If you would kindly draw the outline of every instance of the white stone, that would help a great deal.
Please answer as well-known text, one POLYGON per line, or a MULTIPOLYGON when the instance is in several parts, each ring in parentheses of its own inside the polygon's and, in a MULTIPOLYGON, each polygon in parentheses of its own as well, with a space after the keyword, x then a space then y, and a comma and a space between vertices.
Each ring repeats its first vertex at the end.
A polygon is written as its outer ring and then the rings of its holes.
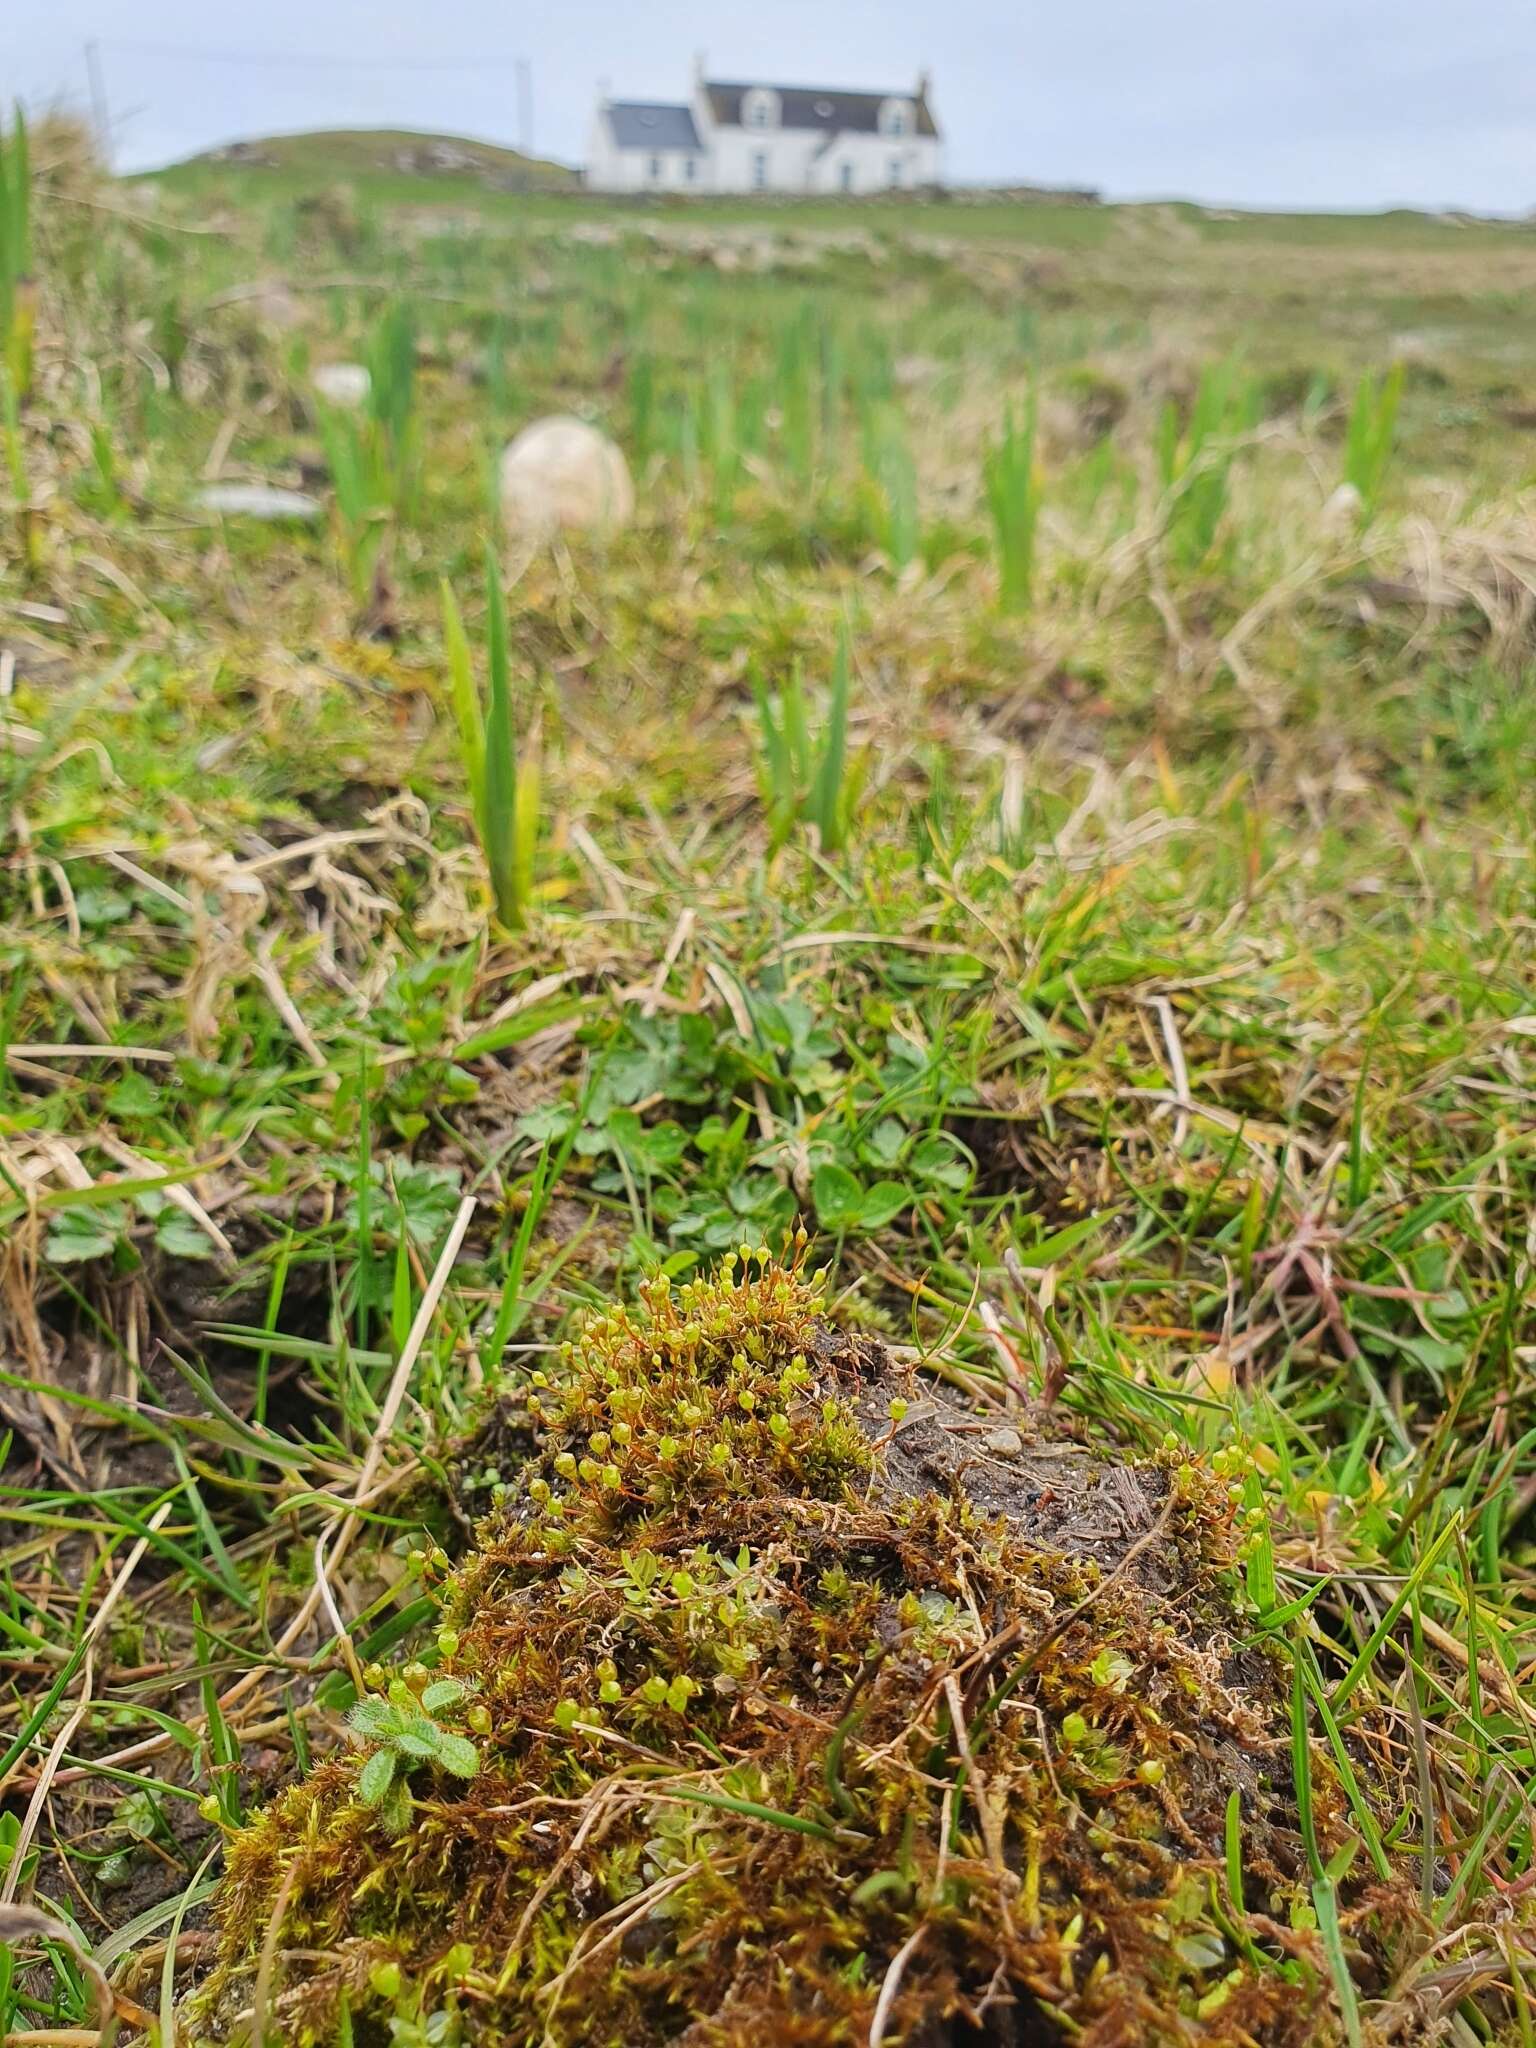
POLYGON ((197 502, 205 511, 269 521, 289 519, 308 521, 318 518, 323 508, 318 500, 304 493, 258 483, 235 482, 210 485, 198 493, 197 502))
POLYGON ((1358 524, 1363 507, 1363 500, 1357 487, 1348 482, 1341 482, 1326 501, 1322 511, 1322 523, 1325 531, 1331 534, 1340 534, 1350 531, 1358 524))
POLYGON ((500 495, 503 515, 510 534, 546 538, 559 530, 614 530, 626 524, 634 512, 634 494, 628 466, 620 448, 600 430, 572 416, 551 416, 529 424, 508 445, 500 465, 500 495))
POLYGON ((1012 1428, 1004 1427, 990 1432, 983 1440, 984 1448, 995 1457, 1012 1458, 1020 1455, 1024 1444, 1019 1433, 1012 1428))
POLYGON ((312 373, 313 387, 329 403, 342 407, 355 408, 364 405, 370 393, 372 379, 366 366, 354 363, 334 363, 317 366, 312 373))

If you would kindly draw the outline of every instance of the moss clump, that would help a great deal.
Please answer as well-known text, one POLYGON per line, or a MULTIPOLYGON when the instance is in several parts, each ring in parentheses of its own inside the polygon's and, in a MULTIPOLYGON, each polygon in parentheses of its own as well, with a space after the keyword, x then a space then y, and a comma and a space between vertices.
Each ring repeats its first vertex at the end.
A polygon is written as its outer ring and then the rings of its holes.
POLYGON ((440 1665, 382 1678, 359 1752, 332 1757, 231 1840, 219 1904, 220 1960, 192 2027, 205 2040, 235 2031, 268 1941, 278 1960, 268 2031, 293 2044, 334 2041, 344 2005, 357 2039, 640 2048, 653 2044, 865 2043, 879 2008, 885 2041, 1298 2041, 1327 2034, 1326 1963, 1305 1930, 1263 1955, 1221 1887, 1223 1814, 1232 1784, 1245 1785, 1247 1872, 1266 1913, 1301 1895, 1296 1837, 1265 1819, 1265 1776, 1287 1753, 1277 1717, 1225 1685, 1216 1588, 1237 1542, 1227 1490, 1191 1468, 1107 1469, 1120 1501, 1159 1502, 1156 1553, 1128 1510, 1119 1565, 1044 1508, 1037 1527, 979 1514, 958 1488, 905 1493, 888 1482, 873 1416, 902 1410, 884 1353, 837 1337, 818 1317, 815 1284, 764 1254, 594 1320, 526 1392, 541 1457, 441 1589, 440 1665))

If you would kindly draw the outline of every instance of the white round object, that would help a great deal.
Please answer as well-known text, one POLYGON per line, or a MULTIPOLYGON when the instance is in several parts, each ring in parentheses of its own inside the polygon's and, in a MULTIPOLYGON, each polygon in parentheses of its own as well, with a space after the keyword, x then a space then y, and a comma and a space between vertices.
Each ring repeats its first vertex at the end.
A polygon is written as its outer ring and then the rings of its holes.
POLYGON ((511 534, 547 537, 559 530, 615 530, 628 522, 634 512, 634 492, 627 463, 618 445, 594 426, 570 416, 551 416, 532 423, 518 433, 503 454, 500 471, 500 496, 504 520, 511 534))
POLYGON ((1346 481, 1336 487, 1325 503, 1322 512, 1322 523, 1325 531, 1331 534, 1343 533, 1358 525, 1363 508, 1363 499, 1357 487, 1346 481))
POLYGON ((327 402, 341 407, 356 408, 366 403, 371 387, 370 373, 366 366, 354 363, 335 363, 318 366, 313 372, 312 381, 315 389, 327 402))

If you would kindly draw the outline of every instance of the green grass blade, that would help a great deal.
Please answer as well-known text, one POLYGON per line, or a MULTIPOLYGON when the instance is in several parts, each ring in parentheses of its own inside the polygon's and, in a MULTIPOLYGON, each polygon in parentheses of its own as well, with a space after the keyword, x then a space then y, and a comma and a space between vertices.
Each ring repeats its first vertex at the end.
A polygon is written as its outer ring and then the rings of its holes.
POLYGON ((822 853, 833 854, 841 849, 846 818, 843 796, 847 749, 847 730, 851 675, 851 652, 846 621, 840 635, 834 663, 827 729, 811 803, 811 818, 818 832, 822 853))
POLYGON ((32 267, 30 219, 31 179, 29 130, 19 102, 15 109, 12 148, 12 247, 17 277, 26 277, 32 267))
POLYGON ((527 734, 516 768, 513 847, 513 878, 516 901, 525 911, 532 899, 540 818, 542 771, 539 733, 536 726, 527 734))
POLYGON ((1299 1830, 1314 1879, 1322 1880, 1326 1873, 1315 1830, 1312 1790, 1311 1762, 1308 1732, 1307 1695, 1299 1652, 1293 1650, 1292 1696, 1291 1705, 1292 1770, 1299 1830))
POLYGON ((460 751, 477 831, 484 837, 485 724, 478 690, 474 679, 470 648, 452 588, 445 578, 440 585, 444 643, 449 675, 450 695, 459 734, 460 751))
POLYGON ((1304 1637, 1298 1640, 1297 1655, 1302 1661, 1304 1678, 1309 1695, 1316 1708, 1334 1758, 1335 1766, 1349 1802, 1352 1816, 1378 1876, 1385 1883, 1390 1882, 1392 1874, 1375 1817, 1361 1790, 1355 1768, 1336 1719, 1330 1708, 1314 1652, 1304 1637))
POLYGON ((498 918, 507 929, 516 929, 523 922, 524 904, 518 893, 517 838, 517 761, 511 695, 507 618, 499 568, 493 551, 488 548, 486 570, 488 607, 487 636, 489 699, 485 724, 483 844, 498 918))
POLYGON ((1449 1544, 1454 1540, 1461 1525, 1460 1515, 1452 1519, 1434 1540, 1408 1576, 1332 1694, 1329 1704, 1334 1714, 1338 1714, 1369 1670, 1380 1647, 1408 1603, 1449 1544))
POLYGON ((1362 2048, 1363 2039, 1355 1989, 1344 1946, 1342 1929, 1338 1909, 1336 1884, 1330 1876, 1315 1878, 1312 1888, 1313 1903, 1348 2042, 1350 2048, 1362 2048))
POLYGON ((810 1818, 781 1810, 759 1802, 705 1789, 672 1784, 666 1787, 664 1797, 755 1819, 790 1832, 798 1833, 825 1842, 835 1842, 838 1838, 833 1830, 810 1818))
POLYGON ((1229 1902, 1237 1912, 1243 1913, 1245 1892, 1242 1860, 1241 1791, 1235 1787, 1229 1795, 1225 1815, 1224 1842, 1226 1879, 1229 1902))
POLYGON ((757 713, 760 737, 758 757, 759 779, 763 800, 770 817, 775 843, 779 842, 794 805, 794 779, 787 740, 775 715, 772 700, 760 672, 754 666, 750 679, 757 713))

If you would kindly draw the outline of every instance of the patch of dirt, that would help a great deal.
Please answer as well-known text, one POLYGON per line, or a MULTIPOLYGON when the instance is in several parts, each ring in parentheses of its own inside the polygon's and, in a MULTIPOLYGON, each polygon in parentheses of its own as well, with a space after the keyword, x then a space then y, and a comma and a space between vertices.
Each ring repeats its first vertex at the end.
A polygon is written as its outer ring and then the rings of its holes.
POLYGON ((977 1159, 977 1192, 988 1195, 1030 1192, 1037 1198, 1037 1215, 1056 1228, 1112 1205, 1122 1191, 1110 1168, 1102 1145, 1068 1120, 1059 1119, 1056 1134, 1051 1133, 1043 1117, 1024 1109, 1012 1112, 1000 1108, 993 1113, 971 1113, 947 1119, 946 1127, 977 1159))
POLYGON ((1045 1431, 1039 1412, 981 1413, 957 1391, 925 1378, 900 1422, 890 1420, 890 1400, 913 1393, 908 1376, 898 1372, 877 1340, 846 1335, 829 1324, 819 1324, 814 1338, 816 1358, 844 1385, 854 1385, 853 1411, 870 1441, 880 1447, 880 1490, 909 1501, 936 1493, 964 1499, 983 1515, 1000 1515, 1069 1554, 1091 1556, 1109 1567, 1119 1563, 1129 1545, 1152 1526, 1167 1490, 1159 1474, 1137 1474, 1045 1431))
MULTIPOLYGON (((143 1407, 179 1417, 206 1414, 207 1405, 169 1356, 172 1352, 208 1381, 217 1399, 243 1418, 251 1412, 257 1354, 208 1334, 207 1323, 260 1324, 266 1313, 271 1279, 265 1268, 243 1263, 266 1239, 261 1223, 253 1218, 225 1214, 223 1228, 242 1263, 231 1272, 211 1260, 188 1260, 150 1252, 135 1273, 114 1277, 102 1261, 74 1276, 93 1313, 85 1316, 69 1296, 54 1292, 32 1301, 26 1331, 12 1330, 16 1351, 40 1390, 0 1392, 0 1418, 16 1433, 7 1469, 31 1484, 49 1479, 87 1491, 107 1486, 156 1486, 175 1481, 175 1466, 168 1446, 130 1422, 91 1413, 52 1398, 52 1387, 132 1412, 143 1407)), ((282 1335, 325 1336, 330 1298, 329 1271, 317 1262, 292 1264, 274 1325, 282 1335)), ((268 1420, 272 1428, 305 1433, 314 1416, 299 1363, 276 1356, 267 1374, 268 1420)))
POLYGON ((1104 743, 1104 725, 1114 716, 1113 708, 1094 680, 1059 665, 1037 680, 982 700, 977 709, 989 731, 1006 740, 1037 745, 1048 731, 1052 746, 1068 757, 1096 758, 1104 743))

